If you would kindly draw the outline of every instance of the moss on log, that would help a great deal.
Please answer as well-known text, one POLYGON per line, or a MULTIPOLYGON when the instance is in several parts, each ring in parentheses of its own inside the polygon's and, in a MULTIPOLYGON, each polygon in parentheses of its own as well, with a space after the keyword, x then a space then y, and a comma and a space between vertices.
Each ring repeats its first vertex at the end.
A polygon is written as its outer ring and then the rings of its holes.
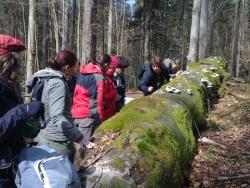
POLYGON ((96 131, 97 143, 101 143, 104 137, 113 133, 120 133, 112 142, 103 144, 103 151, 111 146, 113 148, 110 152, 105 154, 101 159, 80 173, 84 187, 88 187, 142 187, 180 187, 183 180, 183 173, 186 168, 196 146, 194 132, 196 128, 203 129, 206 125, 206 118, 208 102, 209 97, 210 97, 219 91, 227 74, 224 70, 222 59, 217 58, 212 58, 196 63, 190 64, 185 72, 162 87, 155 93, 149 96, 140 98, 132 101, 113 117, 102 124, 96 131), (181 94, 170 93, 166 91, 166 86, 176 88, 180 90, 181 94))

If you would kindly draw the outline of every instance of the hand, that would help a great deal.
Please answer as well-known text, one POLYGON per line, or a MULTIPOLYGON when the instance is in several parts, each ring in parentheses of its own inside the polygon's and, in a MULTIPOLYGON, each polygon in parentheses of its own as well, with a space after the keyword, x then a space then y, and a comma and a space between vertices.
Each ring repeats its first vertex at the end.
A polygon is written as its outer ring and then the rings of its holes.
POLYGON ((95 144, 91 142, 90 141, 83 138, 84 139, 79 140, 81 141, 77 143, 81 146, 82 149, 91 149, 95 147, 95 144))
POLYGON ((42 103, 39 101, 33 101, 29 102, 27 105, 26 103, 26 108, 27 116, 29 117, 37 115, 40 111, 42 106, 42 103))
POLYGON ((148 87, 148 92, 152 92, 154 88, 151 86, 148 87))

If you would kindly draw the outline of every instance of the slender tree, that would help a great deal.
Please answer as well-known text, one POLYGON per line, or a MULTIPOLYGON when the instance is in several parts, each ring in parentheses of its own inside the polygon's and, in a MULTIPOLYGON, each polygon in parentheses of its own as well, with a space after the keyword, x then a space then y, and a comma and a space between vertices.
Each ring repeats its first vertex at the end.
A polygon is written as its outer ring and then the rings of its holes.
POLYGON ((193 3, 192 17, 192 21, 190 37, 190 41, 188 57, 187 57, 189 62, 194 62, 198 60, 198 48, 199 32, 200 14, 201 0, 194 0, 193 3))
POLYGON ((36 57, 35 50, 35 2, 37 1, 33 0, 29 0, 29 19, 28 36, 27 54, 27 63, 26 74, 27 78, 31 76, 33 74, 35 65, 35 55, 36 57))
POLYGON ((208 1, 206 0, 201 0, 201 5, 200 22, 199 39, 199 60, 204 59, 207 57, 208 45, 208 1))
POLYGON ((112 44, 112 28, 113 24, 112 26, 113 14, 113 0, 109 0, 109 11, 108 26, 108 38, 107 51, 110 55, 111 54, 112 44))

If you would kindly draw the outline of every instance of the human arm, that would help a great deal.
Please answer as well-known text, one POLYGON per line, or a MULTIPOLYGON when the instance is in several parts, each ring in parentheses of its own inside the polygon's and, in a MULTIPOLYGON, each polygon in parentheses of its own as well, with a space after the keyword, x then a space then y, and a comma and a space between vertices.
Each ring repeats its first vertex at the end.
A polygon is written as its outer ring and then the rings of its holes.
POLYGON ((139 82, 139 89, 146 95, 151 94, 153 91, 154 89, 151 85, 150 87, 150 82, 152 75, 151 71, 149 70, 145 70, 142 77, 139 82))
POLYGON ((38 101, 33 101, 27 104, 19 104, 15 107, 6 112, 0 119, 0 143, 10 137, 15 130, 15 128, 22 124, 21 122, 29 117, 33 116, 38 113, 41 107, 41 103, 38 101))

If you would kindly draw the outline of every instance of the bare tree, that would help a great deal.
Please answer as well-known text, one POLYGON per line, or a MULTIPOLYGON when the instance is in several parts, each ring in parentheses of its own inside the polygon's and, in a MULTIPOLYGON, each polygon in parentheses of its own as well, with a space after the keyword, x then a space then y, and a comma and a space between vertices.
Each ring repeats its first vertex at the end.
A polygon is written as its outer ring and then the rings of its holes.
POLYGON ((194 0, 193 2, 192 19, 191 29, 190 38, 189 52, 187 57, 189 62, 194 62, 198 60, 198 48, 199 32, 200 14, 201 0, 194 0))
POLYGON ((241 0, 237 0, 235 4, 235 8, 234 21, 233 38, 232 44, 231 55, 231 64, 229 68, 230 70, 231 75, 235 77, 236 75, 236 71, 237 65, 236 67, 237 60, 238 59, 236 59, 239 52, 238 49, 238 45, 239 29, 239 16, 241 0))
POLYGON ((69 26, 69 2, 70 4, 69 0, 63 0, 62 18, 62 44, 61 48, 64 49, 68 49, 69 45, 69 36, 68 32, 69 26))
POLYGON ((35 0, 29 0, 29 19, 28 36, 28 41, 27 58, 27 65, 26 74, 27 78, 33 74, 35 65, 35 55, 36 57, 35 50, 35 0))
POLYGON ((200 22, 199 39, 199 60, 204 59, 207 57, 208 45, 208 1, 206 0, 201 0, 201 5, 200 22))
POLYGON ((87 58, 91 57, 92 46, 91 41, 92 43, 92 32, 91 21, 91 17, 92 9, 94 4, 94 0, 84 0, 84 5, 83 22, 83 29, 82 46, 82 51, 81 62, 84 64, 87 58))
POLYGON ((56 52, 59 51, 59 28, 57 16, 56 12, 55 3, 56 2, 52 3, 52 16, 54 28, 54 32, 56 47, 56 52))
POLYGON ((108 37, 107 52, 109 54, 111 54, 112 44, 112 26, 113 10, 113 0, 109 0, 109 13, 108 28, 108 37))

